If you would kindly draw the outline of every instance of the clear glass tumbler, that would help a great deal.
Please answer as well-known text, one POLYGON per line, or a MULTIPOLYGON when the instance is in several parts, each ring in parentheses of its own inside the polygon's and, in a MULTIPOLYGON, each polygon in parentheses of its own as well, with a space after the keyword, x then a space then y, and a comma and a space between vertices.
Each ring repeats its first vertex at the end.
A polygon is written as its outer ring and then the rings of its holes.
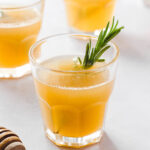
POLYGON ((66 8, 66 12, 68 20, 69 25, 73 31, 92 32, 105 28, 108 22, 111 21, 112 17, 114 13, 115 3, 116 5, 116 0, 64 0, 66 8))
POLYGON ((115 44, 109 43, 111 47, 108 51, 103 54, 103 58, 106 59, 106 63, 101 63, 95 64, 92 68, 85 70, 79 70, 76 64, 76 57, 78 56, 82 57, 85 52, 86 43, 91 39, 94 46, 98 38, 93 36, 88 35, 70 34, 62 34, 48 37, 35 43, 32 47, 29 54, 35 85, 39 100, 43 118, 47 137, 57 145, 61 146, 76 147, 80 147, 98 142, 99 142, 102 136, 105 114, 106 106, 112 90, 114 84, 117 62, 119 51, 115 44))
POLYGON ((37 37, 41 27, 42 17, 43 10, 44 0, 12 0, 8 0, 0 2, 0 78, 17 78, 29 73, 30 69, 28 56, 29 50, 32 44, 36 42, 37 37))

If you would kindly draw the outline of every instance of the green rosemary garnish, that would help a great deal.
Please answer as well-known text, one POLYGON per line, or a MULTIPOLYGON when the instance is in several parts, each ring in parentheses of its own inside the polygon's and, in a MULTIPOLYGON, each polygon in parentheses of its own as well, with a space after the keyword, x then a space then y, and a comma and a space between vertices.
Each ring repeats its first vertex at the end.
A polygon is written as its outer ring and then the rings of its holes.
POLYGON ((91 67, 92 66, 97 62, 103 62, 106 60, 104 59, 100 59, 100 58, 103 54, 106 51, 111 47, 108 44, 109 41, 113 39, 116 35, 118 35, 123 28, 124 28, 123 26, 118 28, 118 25, 119 21, 117 20, 116 24, 115 22, 115 17, 113 17, 113 19, 111 27, 109 29, 110 23, 109 21, 105 29, 103 30, 101 30, 100 34, 99 34, 97 42, 95 47, 93 49, 91 45, 91 39, 88 44, 87 42, 85 55, 83 61, 82 60, 80 57, 77 57, 78 61, 82 67, 82 68, 86 69, 91 67))

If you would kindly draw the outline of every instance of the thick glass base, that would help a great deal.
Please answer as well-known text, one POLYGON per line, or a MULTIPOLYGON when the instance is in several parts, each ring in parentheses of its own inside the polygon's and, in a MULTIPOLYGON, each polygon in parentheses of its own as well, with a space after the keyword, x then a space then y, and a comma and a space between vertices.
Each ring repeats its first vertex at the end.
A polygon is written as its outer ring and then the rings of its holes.
POLYGON ((69 30, 70 33, 80 33, 93 35, 98 36, 101 30, 100 29, 98 30, 99 29, 92 31, 94 32, 87 32, 75 29, 75 28, 70 27, 69 30))
POLYGON ((92 35, 94 32, 95 31, 92 32, 84 31, 71 27, 69 27, 69 32, 72 33, 79 33, 88 34, 92 35))
POLYGON ((46 133, 47 137, 54 143, 59 146, 71 147, 78 148, 82 147, 96 143, 100 141, 103 134, 103 130, 101 130, 94 132, 94 133, 87 136, 76 138, 70 137, 60 136, 62 135, 52 133, 48 128, 46 131, 46 133))
POLYGON ((31 72, 31 69, 29 64, 27 64, 25 65, 20 67, 14 68, 0 68, 0 78, 19 78, 28 74, 31 72))

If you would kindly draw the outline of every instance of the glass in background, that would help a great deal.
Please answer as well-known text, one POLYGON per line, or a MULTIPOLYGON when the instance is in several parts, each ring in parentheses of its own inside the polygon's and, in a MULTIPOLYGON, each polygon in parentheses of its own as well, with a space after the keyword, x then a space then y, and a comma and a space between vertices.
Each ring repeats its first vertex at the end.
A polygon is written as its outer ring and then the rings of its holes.
POLYGON ((106 106, 112 90, 114 84, 117 62, 119 51, 117 47, 114 44, 110 43, 111 47, 103 56, 104 59, 106 59, 106 64, 100 63, 96 64, 92 69, 88 70, 78 70, 78 68, 73 61, 76 56, 83 56, 84 52, 87 42, 91 39, 94 46, 98 38, 87 35, 69 34, 65 34, 63 35, 59 35, 51 36, 40 41, 35 43, 32 47, 29 54, 30 58, 35 85, 39 100, 43 118, 45 127, 45 131, 48 138, 58 145, 63 146, 75 147, 79 147, 94 143, 99 142, 102 136, 105 116, 106 106))
POLYGON ((28 57, 28 53, 31 46, 36 40, 39 33, 41 27, 43 8, 44 1, 42 0, 30 0, 22 1, 18 0, 10 1, 12 0, 7 0, 5 1, 0 1, 0 78, 17 78, 29 73, 30 69, 30 67, 28 64, 29 60, 28 57))
POLYGON ((105 28, 109 20, 110 22, 113 16, 116 2, 116 0, 64 0, 65 3, 67 16, 69 25, 72 30, 77 31, 88 32, 92 32, 105 28))

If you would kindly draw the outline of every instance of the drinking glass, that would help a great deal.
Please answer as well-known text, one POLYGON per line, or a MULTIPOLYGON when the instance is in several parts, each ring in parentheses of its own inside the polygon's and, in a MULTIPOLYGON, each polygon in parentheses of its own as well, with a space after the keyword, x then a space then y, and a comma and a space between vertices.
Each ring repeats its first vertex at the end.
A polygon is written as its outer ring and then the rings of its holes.
POLYGON ((107 60, 104 64, 99 62, 95 68, 84 70, 78 70, 73 62, 76 61, 76 57, 79 56, 82 58, 87 43, 91 38, 92 42, 92 46, 94 46, 98 38, 90 35, 70 34, 61 34, 57 35, 50 36, 35 43, 31 48, 29 53, 30 61, 32 67, 32 71, 36 89, 44 122, 45 130, 47 137, 57 145, 61 146, 76 147, 80 147, 94 143, 99 142, 102 136, 105 116, 106 108, 114 83, 117 63, 119 51, 116 45, 112 43, 108 44, 112 47, 103 54, 103 59, 107 60), (73 70, 69 69, 73 67, 73 70))
POLYGON ((43 8, 44 2, 45 1, 41 0, 10 0, 3 1, 0 1, 0 78, 17 78, 29 73, 30 69, 28 56, 29 50, 32 44, 36 42, 37 37, 41 27, 43 8))
POLYGON ((114 13, 115 3, 116 5, 116 0, 64 0, 66 8, 66 12, 68 20, 69 25, 73 31, 92 32, 105 28, 108 22, 111 21, 112 17, 114 13))

